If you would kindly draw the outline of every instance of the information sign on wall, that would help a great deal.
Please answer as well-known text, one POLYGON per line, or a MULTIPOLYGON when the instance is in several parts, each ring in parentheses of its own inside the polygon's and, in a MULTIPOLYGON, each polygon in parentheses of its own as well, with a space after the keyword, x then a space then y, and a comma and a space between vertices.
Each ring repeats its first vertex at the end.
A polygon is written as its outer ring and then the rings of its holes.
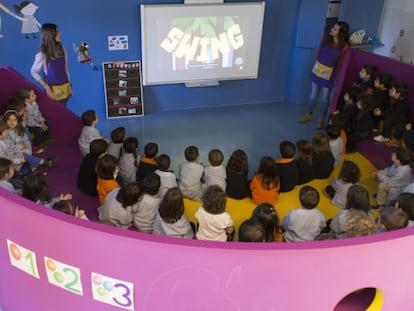
POLYGON ((105 94, 105 99, 107 118, 140 116, 144 114, 144 108, 142 92, 141 65, 141 61, 121 61, 117 62, 103 62, 103 74, 105 94))

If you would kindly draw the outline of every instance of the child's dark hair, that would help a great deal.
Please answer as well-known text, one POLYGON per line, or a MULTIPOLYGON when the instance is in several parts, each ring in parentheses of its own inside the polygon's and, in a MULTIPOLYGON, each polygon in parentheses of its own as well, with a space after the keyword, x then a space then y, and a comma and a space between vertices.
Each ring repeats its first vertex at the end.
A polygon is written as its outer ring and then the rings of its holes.
POLYGON ((409 217, 407 213, 403 210, 399 208, 396 208, 392 206, 386 206, 388 207, 383 207, 380 212, 380 216, 381 224, 385 227, 386 231, 391 231, 401 229, 407 227, 409 219, 409 217))
POLYGON ((372 75, 375 75, 377 71, 377 67, 375 65, 371 64, 366 64, 361 68, 365 69, 366 73, 372 77, 374 76, 372 75))
POLYGON ((396 157, 401 163, 401 165, 406 165, 411 164, 414 160, 414 152, 407 148, 401 147, 399 147, 396 151, 396 157))
POLYGON ((241 224, 239 228, 238 235, 238 241, 241 242, 264 242, 265 240, 265 230, 263 227, 262 223, 256 219, 248 219, 241 224))
POLYGON ((324 153, 329 152, 331 151, 329 143, 329 138, 327 134, 319 132, 318 132, 314 134, 314 136, 312 142, 313 153, 316 154, 324 153))
POLYGON ((0 158, 0 180, 4 180, 6 177, 6 176, 10 171, 11 167, 13 167, 13 163, 8 159, 4 158, 0 158))
POLYGON ((40 175, 29 175, 25 177, 23 185, 22 196, 34 202, 38 202, 42 204, 50 202, 51 198, 48 185, 46 180, 44 176, 40 175))
POLYGON ((345 209, 351 209, 360 210, 367 213, 370 209, 370 204, 368 191, 363 187, 357 184, 351 186, 348 190, 347 194, 346 203, 345 209))
POLYGON ((375 106, 375 96, 372 94, 365 93, 360 96, 359 100, 361 107, 362 110, 368 111, 372 110, 375 106))
POLYGON ((296 151, 296 147, 293 142, 284 140, 286 141, 282 141, 279 146, 280 153, 282 158, 293 158, 295 155, 296 151))
POLYGON ((26 108, 26 104, 25 104, 24 100, 18 97, 10 97, 8 100, 8 109, 11 110, 16 110, 14 111, 19 112, 22 110, 26 108))
POLYGON ((94 139, 90 144, 90 153, 95 156, 98 157, 107 151, 108 145, 108 143, 103 139, 94 139))
POLYGON ((154 173, 148 174, 150 175, 145 176, 142 182, 142 187, 145 192, 150 195, 155 195, 158 193, 160 186, 160 179, 159 175, 153 172, 154 173))
POLYGON ((364 88, 363 88, 359 86, 353 86, 347 91, 349 99, 354 103, 356 103, 365 92, 364 88))
POLYGON ((235 174, 240 175, 247 174, 248 172, 248 158, 246 152, 240 149, 236 149, 231 155, 227 163, 226 170, 227 174, 235 174))
POLYGON ((88 110, 84 112, 83 112, 81 116, 81 120, 83 125, 86 126, 91 126, 96 119, 97 118, 96 113, 94 110, 88 110))
POLYGON ((316 207, 319 203, 320 197, 319 193, 316 189, 311 186, 305 186, 300 189, 299 195, 299 199, 301 204, 303 208, 308 209, 312 209, 316 207))
POLYGON ((192 145, 186 148, 184 153, 185 155, 185 159, 190 162, 192 162, 196 160, 199 156, 199 152, 197 147, 192 145))
POLYGON ((112 142, 118 144, 118 143, 122 143, 124 141, 126 133, 125 127, 118 127, 113 130, 112 131, 110 137, 112 142))
POLYGON ((30 97, 30 93, 34 90, 28 87, 21 87, 23 88, 19 88, 16 93, 16 96, 23 101, 28 98, 30 97))
POLYGON ((224 212, 227 198, 225 193, 220 186, 216 185, 212 185, 208 187, 207 188, 202 197, 203 208, 209 213, 212 214, 220 214, 224 212))
POLYGON ((341 128, 335 125, 331 124, 330 124, 326 126, 325 131, 329 138, 331 139, 335 139, 339 137, 340 137, 341 132, 341 128))
POLYGON ((261 184, 264 189, 269 190, 279 185, 279 177, 276 163, 273 158, 268 156, 264 156, 263 158, 262 156, 259 166, 259 168, 256 174, 261 174, 262 176, 261 180, 261 184))
POLYGON ((170 157, 166 154, 162 154, 157 157, 157 168, 161 171, 167 172, 170 167, 171 161, 170 162, 170 157))
POLYGON ((272 205, 268 203, 264 203, 257 206, 253 212, 252 217, 254 219, 256 219, 262 224, 265 231, 265 242, 274 242, 276 235, 279 231, 279 219, 278 215, 276 211, 272 205))
POLYGON ((380 84, 384 85, 384 86, 387 90, 390 89, 393 83, 393 78, 391 74, 385 73, 380 73, 377 78, 380 84))
POLYGON ((177 222, 184 214, 184 203, 183 196, 181 191, 177 186, 172 188, 168 189, 159 205, 158 211, 160 216, 164 222, 172 224, 177 222))
POLYGON ((403 193, 400 193, 397 199, 398 208, 399 208, 403 210, 408 214, 409 220, 414 221, 414 194, 406 192, 401 192, 403 193))
POLYGON ((56 201, 52 206, 52 209, 62 212, 69 215, 74 216, 76 215, 76 211, 78 207, 77 203, 75 201, 71 200, 58 200, 60 201, 56 201))
POLYGON ((8 130, 7 122, 4 120, 0 120, 0 135, 6 130, 8 130))
POLYGON ((114 179, 114 174, 116 170, 117 166, 117 158, 112 155, 106 154, 104 155, 98 159, 96 167, 97 177, 105 180, 109 180, 114 179))
POLYGON ((408 93, 408 85, 406 83, 398 82, 397 83, 393 83, 392 88, 394 88, 396 92, 400 94, 400 98, 404 99, 408 93))
POLYGON ((8 120, 12 115, 16 117, 17 123, 17 125, 15 129, 18 135, 21 136, 25 135, 25 131, 24 127, 22 123, 22 118, 18 113, 17 111, 13 110, 7 110, 4 114, 3 119, 6 121, 6 125, 8 120))
POLYGON ((299 158, 303 159, 306 163, 311 164, 312 162, 312 145, 309 141, 305 140, 298 140, 296 144, 299 158))
POLYGON ((211 149, 208 156, 209 157, 209 161, 212 166, 219 166, 223 163, 224 157, 223 153, 218 149, 211 149))
MULTIPOLYGON (((341 21, 339 21, 336 23, 339 27, 338 38, 338 45, 341 50, 343 48, 348 44, 350 35, 349 34, 349 24, 345 22, 341 21)), ((333 36, 327 34, 323 43, 324 46, 332 46, 334 42, 333 41, 333 36)))
POLYGON ((137 155, 137 151, 139 143, 137 138, 135 137, 130 137, 126 138, 123 144, 123 146, 125 153, 133 153, 135 158, 137 155))
POLYGON ((344 160, 341 170, 338 177, 345 182, 354 184, 358 183, 360 179, 360 175, 361 175, 359 166, 355 163, 351 161, 347 160, 344 160))
POLYGON ((116 200, 125 208, 129 206, 131 206, 137 203, 142 194, 142 191, 137 182, 132 182, 123 185, 118 192, 116 196, 116 200))
POLYGON ((145 157, 150 158, 155 158, 158 152, 158 145, 156 143, 152 142, 145 144, 144 151, 145 157))

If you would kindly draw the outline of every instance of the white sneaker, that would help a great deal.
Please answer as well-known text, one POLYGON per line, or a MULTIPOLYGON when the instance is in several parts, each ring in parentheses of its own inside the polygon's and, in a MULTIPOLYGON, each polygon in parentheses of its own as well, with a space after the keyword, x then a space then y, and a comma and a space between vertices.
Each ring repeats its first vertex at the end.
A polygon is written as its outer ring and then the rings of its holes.
POLYGON ((378 142, 386 142, 390 140, 389 138, 386 138, 381 135, 378 135, 374 137, 374 140, 378 142))

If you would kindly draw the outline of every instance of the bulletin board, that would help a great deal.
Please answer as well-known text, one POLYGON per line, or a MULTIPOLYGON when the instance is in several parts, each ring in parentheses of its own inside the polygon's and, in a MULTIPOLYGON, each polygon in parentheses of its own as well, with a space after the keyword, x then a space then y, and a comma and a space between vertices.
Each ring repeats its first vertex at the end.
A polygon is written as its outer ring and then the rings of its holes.
POLYGON ((102 62, 105 97, 105 101, 107 118, 117 118, 141 116, 144 114, 144 108, 142 86, 141 61, 120 61, 116 62, 102 62))

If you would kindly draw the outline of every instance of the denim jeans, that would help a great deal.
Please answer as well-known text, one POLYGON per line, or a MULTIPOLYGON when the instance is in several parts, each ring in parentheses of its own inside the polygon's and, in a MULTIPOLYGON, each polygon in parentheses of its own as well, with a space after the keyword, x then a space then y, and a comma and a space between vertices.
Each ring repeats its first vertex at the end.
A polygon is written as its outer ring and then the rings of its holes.
POLYGON ((321 91, 322 89, 322 100, 320 112, 320 116, 325 118, 329 107, 330 96, 331 94, 331 89, 329 88, 323 87, 313 82, 312 83, 312 89, 308 105, 308 111, 312 113, 315 107, 321 91))

